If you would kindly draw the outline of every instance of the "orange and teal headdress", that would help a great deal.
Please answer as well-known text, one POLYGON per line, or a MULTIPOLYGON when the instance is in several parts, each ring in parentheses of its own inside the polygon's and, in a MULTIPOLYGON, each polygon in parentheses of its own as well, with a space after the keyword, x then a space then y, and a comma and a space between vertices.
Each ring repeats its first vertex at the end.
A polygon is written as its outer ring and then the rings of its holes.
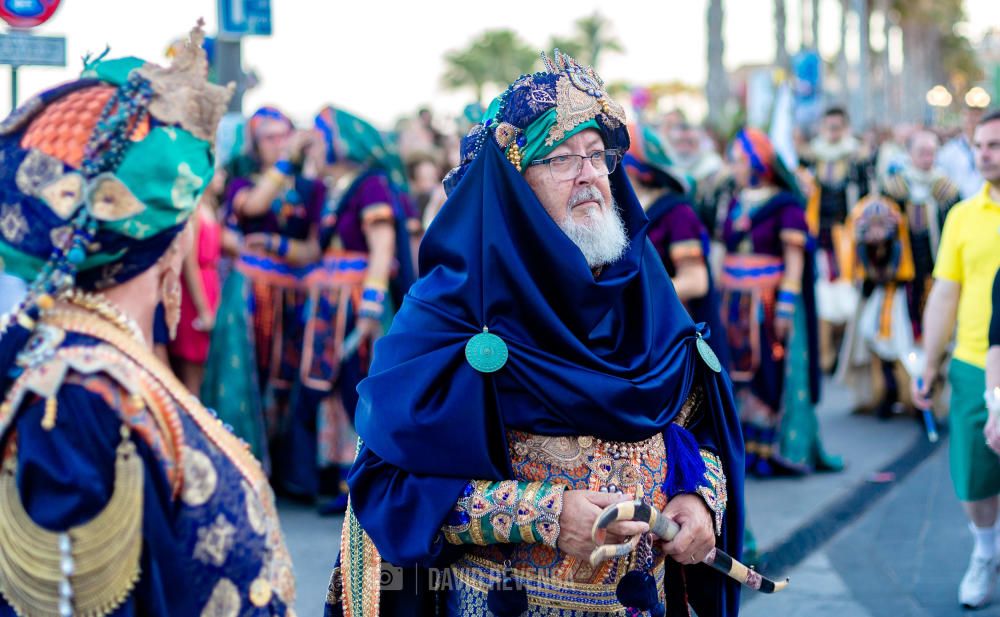
POLYGON ((37 301, 72 288, 101 289, 129 280, 153 265, 183 228, 213 174, 213 140, 218 121, 225 112, 232 90, 207 82, 208 65, 201 45, 205 33, 197 26, 168 69, 134 58, 89 61, 80 79, 34 96, 0 124, 0 269, 33 283, 21 311, 37 311, 37 301))
POLYGON ((685 177, 674 169, 672 162, 660 138, 651 127, 644 125, 635 125, 629 128, 632 139, 632 149, 623 157, 623 165, 637 176, 642 184, 654 188, 667 188, 676 193, 685 194, 691 192, 691 187, 685 177))

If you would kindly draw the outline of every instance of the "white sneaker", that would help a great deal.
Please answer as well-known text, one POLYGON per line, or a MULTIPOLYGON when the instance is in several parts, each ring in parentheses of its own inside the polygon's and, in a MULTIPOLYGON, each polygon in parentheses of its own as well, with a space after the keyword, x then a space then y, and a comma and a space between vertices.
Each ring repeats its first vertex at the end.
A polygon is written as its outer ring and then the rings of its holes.
POLYGON ((1000 562, 996 556, 991 558, 973 555, 960 585, 959 592, 959 603, 966 607, 975 608, 983 606, 991 599, 996 583, 997 573, 1000 562))

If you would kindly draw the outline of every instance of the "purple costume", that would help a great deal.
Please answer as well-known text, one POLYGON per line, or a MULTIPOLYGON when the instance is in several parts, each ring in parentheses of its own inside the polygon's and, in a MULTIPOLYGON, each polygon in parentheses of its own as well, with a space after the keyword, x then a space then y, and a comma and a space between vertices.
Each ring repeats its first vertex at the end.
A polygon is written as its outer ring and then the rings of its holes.
MULTIPOLYGON (((299 368, 303 359, 302 342, 304 335, 303 312, 308 296, 305 278, 310 268, 291 265, 286 259, 273 253, 263 253, 242 249, 236 268, 248 279, 248 311, 251 319, 258 380, 263 401, 264 427, 274 463, 272 480, 284 489, 297 494, 303 490, 295 481, 286 481, 292 467, 284 463, 286 457, 281 453, 288 448, 287 426, 288 402, 298 378, 299 368)), ((271 210, 263 215, 251 217, 239 216, 232 217, 242 234, 266 233, 275 234, 292 241, 306 241, 319 226, 326 189, 322 184, 296 176, 282 194, 274 200, 271 210)), ((234 212, 233 201, 240 192, 253 188, 255 178, 235 178, 229 186, 226 195, 227 211, 234 212)))
POLYGON ((784 245, 789 244, 805 247, 808 234, 804 211, 796 197, 788 193, 779 193, 757 203, 734 201, 724 225, 723 236, 727 249, 721 282, 723 313, 732 360, 730 373, 741 410, 746 446, 748 470, 761 475, 772 475, 775 464, 784 467, 786 461, 779 461, 774 447, 778 438, 778 424, 786 383, 786 344, 776 336, 774 329, 778 291, 784 276, 784 245))

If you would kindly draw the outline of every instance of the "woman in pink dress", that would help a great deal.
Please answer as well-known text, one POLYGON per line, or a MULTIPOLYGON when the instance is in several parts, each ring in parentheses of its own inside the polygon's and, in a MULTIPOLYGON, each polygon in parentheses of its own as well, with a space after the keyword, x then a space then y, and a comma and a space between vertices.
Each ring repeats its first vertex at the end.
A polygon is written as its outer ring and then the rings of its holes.
POLYGON ((224 172, 217 171, 209 188, 203 195, 191 223, 195 228, 196 240, 195 249, 185 257, 183 269, 183 286, 180 318, 175 339, 171 342, 170 353, 176 373, 190 391, 199 393, 204 375, 204 367, 208 354, 211 332, 214 327, 221 289, 218 267, 221 251, 222 229, 217 217, 218 197, 224 184, 224 172))

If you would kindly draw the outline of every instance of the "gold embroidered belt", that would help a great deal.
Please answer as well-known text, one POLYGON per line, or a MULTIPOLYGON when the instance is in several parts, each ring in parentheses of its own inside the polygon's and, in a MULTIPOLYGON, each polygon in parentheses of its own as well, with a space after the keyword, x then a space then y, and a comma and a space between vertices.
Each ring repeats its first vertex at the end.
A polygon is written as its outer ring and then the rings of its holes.
MULTIPOLYGON (((512 576, 517 585, 526 590, 529 605, 553 608, 624 614, 625 609, 619 602, 616 595, 616 584, 592 584, 573 582, 558 578, 542 575, 514 568, 512 576)), ((476 592, 486 594, 492 586, 502 581, 504 577, 504 568, 502 564, 474 556, 467 556, 451 566, 451 570, 457 579, 476 592)), ((665 564, 661 561, 654 567, 653 574, 658 588, 662 589, 665 573, 665 564)))

